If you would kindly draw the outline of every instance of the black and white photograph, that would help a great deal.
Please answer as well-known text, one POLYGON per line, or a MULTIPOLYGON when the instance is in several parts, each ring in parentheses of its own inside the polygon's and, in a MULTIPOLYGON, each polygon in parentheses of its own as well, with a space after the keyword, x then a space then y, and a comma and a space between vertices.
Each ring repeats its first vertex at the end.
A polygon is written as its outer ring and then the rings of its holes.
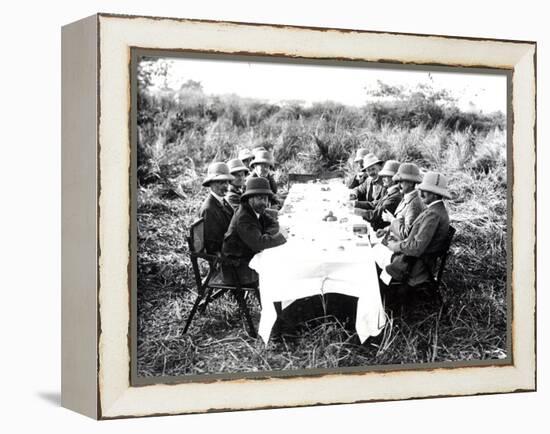
POLYGON ((135 212, 135 291, 137 301, 135 371, 138 378, 164 378, 226 374, 302 375, 372 368, 452 366, 510 363, 509 273, 508 74, 502 71, 433 67, 416 68, 359 62, 319 62, 272 58, 190 54, 176 55, 140 53, 134 72, 135 171, 133 185, 135 212))
POLYGON ((550 364, 549 275, 544 261, 550 244, 548 192, 550 93, 550 34, 543 2, 502 3, 465 0, 447 5, 432 0, 383 2, 205 1, 84 0, 53 7, 51 3, 25 0, 5 3, 3 26, 3 181, 2 365, 4 401, 0 432, 41 432, 48 426, 61 433, 249 432, 334 434, 349 429, 413 434, 538 433, 547 431, 550 378, 543 369, 550 364))

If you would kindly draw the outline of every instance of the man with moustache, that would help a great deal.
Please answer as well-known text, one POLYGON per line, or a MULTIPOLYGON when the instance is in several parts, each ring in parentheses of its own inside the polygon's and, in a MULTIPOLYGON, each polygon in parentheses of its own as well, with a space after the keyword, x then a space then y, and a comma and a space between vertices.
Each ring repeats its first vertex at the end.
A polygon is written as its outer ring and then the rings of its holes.
POLYGON ((214 162, 209 165, 207 175, 202 184, 210 190, 199 211, 199 217, 204 218, 204 237, 205 249, 207 253, 215 255, 221 252, 224 235, 234 214, 233 209, 224 197, 228 190, 229 184, 234 178, 230 173, 228 166, 222 162, 214 162))
MULTIPOLYGON (((255 177, 247 179, 245 192, 241 196, 241 204, 232 219, 224 238, 222 251, 225 257, 237 265, 237 275, 242 285, 255 284, 258 280, 258 274, 247 265, 254 255, 268 248, 272 248, 286 243, 286 238, 280 230, 276 215, 270 212, 266 212, 270 199, 273 195, 268 180, 262 177, 255 177)), ((233 269, 222 266, 224 281, 230 283, 233 279, 233 269)))
POLYGON ((391 160, 387 160, 378 176, 382 178, 382 181, 386 194, 375 204, 374 209, 361 210, 361 203, 357 201, 355 213, 362 216, 366 220, 370 222, 373 229, 376 230, 383 228, 389 225, 389 222, 383 220, 382 216, 386 213, 393 215, 398 205, 401 201, 402 195, 400 191, 400 187, 393 179, 400 165, 399 161, 391 160))
POLYGON ((272 153, 263 148, 261 148, 265 150, 259 150, 254 153, 254 158, 250 164, 250 166, 252 171, 248 178, 262 177, 268 180, 271 189, 274 195, 277 194, 278 189, 277 184, 271 172, 274 166, 274 161, 272 153))
POLYGON ((368 150, 363 148, 359 148, 361 149, 357 149, 355 158, 353 163, 355 168, 356 168, 356 172, 353 176, 348 182, 347 185, 349 189, 353 189, 357 187, 363 183, 367 179, 367 174, 363 166, 363 161, 364 157, 368 154, 368 150))
POLYGON ((229 166, 230 173, 234 178, 230 183, 225 198, 235 211, 236 211, 240 204, 240 198, 243 192, 244 187, 246 179, 246 177, 249 172, 248 168, 243 163, 240 159, 232 159, 227 162, 228 168, 229 166))
POLYGON ((352 190, 350 195, 350 199, 362 202, 362 209, 373 209, 376 201, 377 201, 385 194, 385 190, 382 184, 382 179, 378 175, 379 171, 382 169, 383 161, 379 159, 376 155, 369 153, 363 158, 363 165, 368 176, 364 182, 359 186, 352 190))

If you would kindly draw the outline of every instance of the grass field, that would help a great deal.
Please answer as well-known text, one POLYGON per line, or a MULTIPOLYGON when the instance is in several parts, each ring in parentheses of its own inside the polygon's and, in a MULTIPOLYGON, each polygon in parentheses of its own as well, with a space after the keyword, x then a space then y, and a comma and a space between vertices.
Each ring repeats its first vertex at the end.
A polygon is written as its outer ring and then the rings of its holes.
MULTIPOLYGON (((138 321, 138 374, 145 376, 243 372, 469 360, 496 359, 506 357, 507 308, 506 279, 507 197, 505 117, 501 114, 462 113, 454 106, 437 101, 427 89, 423 98, 368 104, 359 109, 329 102, 308 107, 295 103, 278 105, 232 96, 205 95, 197 84, 178 91, 153 94, 141 89, 138 104, 138 321), (319 299, 312 299, 290 307, 282 328, 289 336, 264 345, 261 340, 249 337, 234 301, 223 297, 210 305, 205 315, 197 316, 187 334, 181 333, 196 294, 185 238, 186 232, 206 194, 201 184, 208 162, 235 157, 239 147, 265 146, 273 151, 277 162, 276 179, 284 186, 289 172, 324 172, 335 169, 351 172, 350 157, 358 147, 366 147, 384 159, 415 162, 425 169, 436 170, 448 175, 453 199, 447 202, 452 224, 457 230, 445 277, 444 293, 446 310, 430 297, 419 293, 403 313, 400 309, 388 309, 390 321, 381 336, 360 344, 346 320, 354 309, 354 300, 335 296, 329 299, 329 316, 325 318, 319 299)), ((253 315, 257 325, 259 317, 259 306, 253 303, 253 315)))

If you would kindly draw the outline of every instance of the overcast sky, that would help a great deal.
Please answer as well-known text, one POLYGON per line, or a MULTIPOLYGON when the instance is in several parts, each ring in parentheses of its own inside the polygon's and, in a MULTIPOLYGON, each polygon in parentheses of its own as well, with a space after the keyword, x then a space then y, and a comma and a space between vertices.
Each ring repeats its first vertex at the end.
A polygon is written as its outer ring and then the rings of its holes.
POLYGON ((358 67, 292 64, 201 59, 170 59, 168 85, 176 90, 187 80, 201 81, 205 92, 211 94, 221 94, 234 93, 240 96, 263 99, 272 102, 287 100, 302 100, 307 104, 313 102, 330 100, 349 105, 362 106, 367 100, 366 89, 375 88, 378 79, 392 85, 401 85, 411 88, 420 83, 430 83, 435 89, 448 89, 458 100, 457 105, 463 110, 476 109, 486 112, 499 111, 506 112, 506 79, 505 75, 489 74, 478 74, 455 72, 434 72, 358 67))

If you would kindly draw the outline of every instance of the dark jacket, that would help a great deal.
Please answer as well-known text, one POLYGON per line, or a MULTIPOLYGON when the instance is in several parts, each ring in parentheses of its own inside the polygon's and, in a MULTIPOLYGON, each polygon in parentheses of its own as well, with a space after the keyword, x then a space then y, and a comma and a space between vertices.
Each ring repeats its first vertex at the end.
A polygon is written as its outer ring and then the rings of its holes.
POLYGON ((364 169, 362 169, 362 170, 354 174, 352 178, 347 182, 347 186, 349 189, 353 189, 361 185, 366 180, 368 176, 364 169))
POLYGON ((439 253, 445 246, 449 229, 449 216, 447 211, 443 202, 439 202, 428 207, 418 216, 413 225, 407 238, 402 241, 398 244, 398 251, 406 256, 417 258, 412 264, 408 279, 408 284, 412 286, 428 281, 430 275, 433 271, 435 260, 434 254, 439 253))
POLYGON ((214 254, 221 252, 224 236, 234 213, 232 208, 227 202, 223 205, 211 194, 209 194, 203 203, 199 211, 199 217, 204 217, 204 227, 205 249, 207 253, 214 254))
POLYGON ((353 190, 356 196, 358 201, 363 202, 370 202, 374 206, 374 202, 378 201, 385 193, 385 189, 383 186, 381 177, 377 175, 377 179, 373 179, 369 177, 360 185, 353 190))
MULTIPOLYGON (((257 273, 249 268, 248 264, 254 255, 266 249, 278 246, 286 243, 286 239, 279 231, 279 226, 277 220, 264 213, 258 218, 248 203, 241 203, 233 217, 224 238, 223 247, 223 254, 231 259, 239 260, 240 265, 238 269, 238 272, 241 283, 246 283, 253 282, 258 280, 257 273)), ((224 280, 228 281, 227 274, 224 269, 224 280)))
POLYGON ((386 193, 376 204, 373 210, 366 211, 365 219, 370 222, 374 230, 377 230, 385 227, 390 224, 382 219, 383 212, 387 210, 393 214, 395 211, 402 198, 399 187, 400 186, 394 185, 389 187, 386 193))
POLYGON ((225 196, 225 198, 229 204, 230 204, 235 212, 238 208, 240 204, 240 199, 243 192, 243 189, 230 184, 227 192, 225 196))

